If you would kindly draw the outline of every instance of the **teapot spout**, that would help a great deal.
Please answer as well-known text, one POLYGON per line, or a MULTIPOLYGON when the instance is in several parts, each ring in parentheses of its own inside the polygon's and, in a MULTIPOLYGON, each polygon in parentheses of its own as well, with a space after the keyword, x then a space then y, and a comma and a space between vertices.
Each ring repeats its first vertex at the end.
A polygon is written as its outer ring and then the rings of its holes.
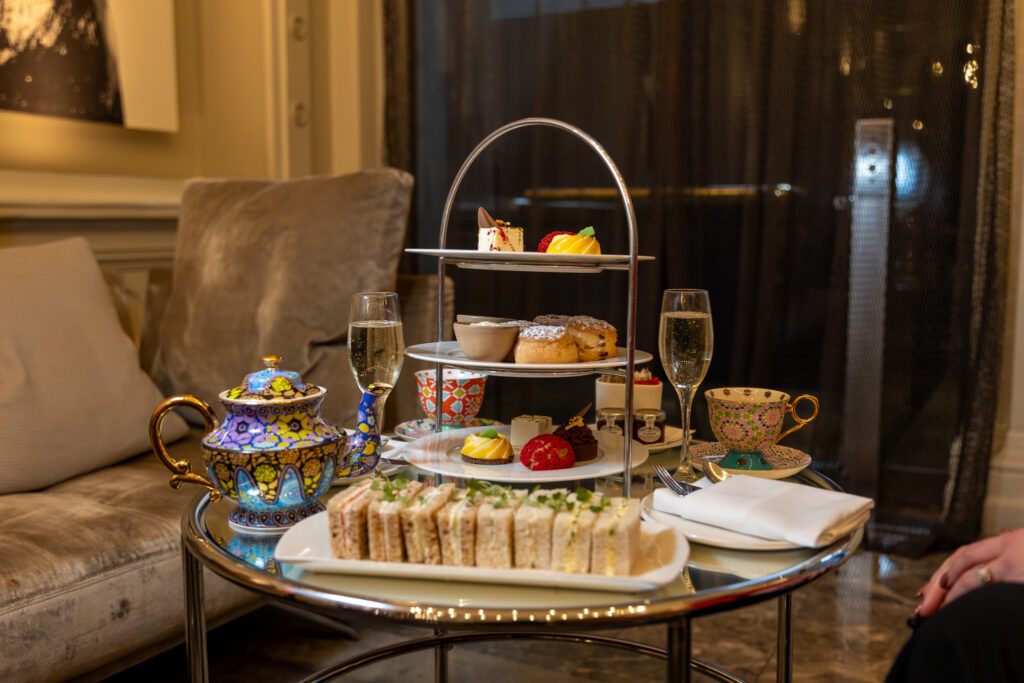
POLYGON ((386 394, 386 390, 380 387, 371 386, 370 390, 364 392, 358 411, 358 422, 354 433, 347 438, 338 467, 338 476, 344 478, 356 477, 374 470, 379 460, 381 452, 381 443, 379 426, 377 422, 377 404, 386 394))

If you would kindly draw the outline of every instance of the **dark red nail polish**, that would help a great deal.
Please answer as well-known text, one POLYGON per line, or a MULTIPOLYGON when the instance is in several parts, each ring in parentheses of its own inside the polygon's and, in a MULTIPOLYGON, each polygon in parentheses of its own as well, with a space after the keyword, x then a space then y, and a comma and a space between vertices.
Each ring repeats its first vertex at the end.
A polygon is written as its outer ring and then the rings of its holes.
POLYGON ((939 586, 944 590, 948 590, 949 586, 949 580, 948 575, 943 575, 940 579, 939 586))

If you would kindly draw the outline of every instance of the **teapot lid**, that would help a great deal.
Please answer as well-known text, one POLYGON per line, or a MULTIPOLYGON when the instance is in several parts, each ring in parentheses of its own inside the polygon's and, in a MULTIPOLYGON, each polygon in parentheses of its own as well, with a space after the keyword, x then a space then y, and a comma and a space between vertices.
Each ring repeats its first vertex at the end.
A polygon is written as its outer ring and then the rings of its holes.
POLYGON ((282 359, 279 355, 269 355, 261 358, 266 368, 246 375, 241 385, 223 393, 221 398, 240 401, 273 401, 303 398, 319 394, 324 391, 321 387, 304 383, 300 375, 296 372, 277 369, 282 359))

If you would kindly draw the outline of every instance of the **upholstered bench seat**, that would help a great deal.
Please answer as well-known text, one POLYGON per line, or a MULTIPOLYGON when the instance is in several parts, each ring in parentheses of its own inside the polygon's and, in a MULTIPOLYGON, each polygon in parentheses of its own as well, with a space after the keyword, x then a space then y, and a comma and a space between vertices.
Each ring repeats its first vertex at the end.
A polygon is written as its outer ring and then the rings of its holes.
MULTIPOLYGON (((25 681, 61 679, 89 672, 109 662, 181 636, 184 619, 179 522, 184 505, 201 489, 192 485, 176 491, 168 485, 169 473, 151 452, 69 480, 40 491, 2 496, 0 513, 0 680, 25 681)), ((256 596, 207 573, 207 614, 212 618, 255 602, 256 596)), ((172 458, 193 460, 195 470, 202 471, 197 432, 169 447, 172 458)))

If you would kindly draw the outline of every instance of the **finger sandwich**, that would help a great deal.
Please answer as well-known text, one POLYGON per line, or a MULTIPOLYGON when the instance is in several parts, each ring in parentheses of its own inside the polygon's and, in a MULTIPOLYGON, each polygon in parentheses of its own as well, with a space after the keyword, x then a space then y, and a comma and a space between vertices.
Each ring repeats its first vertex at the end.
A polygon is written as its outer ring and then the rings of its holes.
POLYGON ((566 508, 555 515, 552 530, 552 570, 579 573, 586 573, 590 571, 592 529, 604 495, 580 488, 568 497, 566 508))
POLYGON ((475 536, 477 513, 481 502, 478 490, 467 488, 455 491, 449 501, 437 513, 437 524, 443 564, 461 566, 475 566, 475 536))
POLYGON ((552 528, 555 515, 565 507, 569 493, 568 489, 535 490, 523 498, 522 503, 516 511, 514 521, 514 555, 516 568, 551 569, 552 528))
POLYGON ((407 557, 409 562, 441 565, 442 557, 437 527, 438 511, 450 500, 455 488, 454 483, 445 483, 440 486, 422 489, 400 513, 407 557))
POLYGON ((604 500, 608 502, 598 514, 593 526, 592 539, 592 554, 590 573, 624 576, 632 574, 633 561, 639 541, 641 519, 639 502, 634 499, 618 497, 604 500))
POLYGON ((482 503, 477 511, 475 558, 477 567, 508 569, 513 568, 513 556, 514 548, 513 539, 515 515, 523 500, 508 487, 493 485, 485 490, 482 503))
POLYGON ((405 558, 404 544, 400 514, 422 487, 420 482, 406 480, 403 476, 390 480, 374 480, 370 487, 372 494, 367 513, 368 550, 370 559, 376 561, 402 562, 405 558))
POLYGON ((328 522, 332 556, 343 559, 364 559, 369 558, 367 534, 367 509, 373 497, 370 487, 372 481, 368 480, 350 486, 334 495, 327 504, 328 522))

